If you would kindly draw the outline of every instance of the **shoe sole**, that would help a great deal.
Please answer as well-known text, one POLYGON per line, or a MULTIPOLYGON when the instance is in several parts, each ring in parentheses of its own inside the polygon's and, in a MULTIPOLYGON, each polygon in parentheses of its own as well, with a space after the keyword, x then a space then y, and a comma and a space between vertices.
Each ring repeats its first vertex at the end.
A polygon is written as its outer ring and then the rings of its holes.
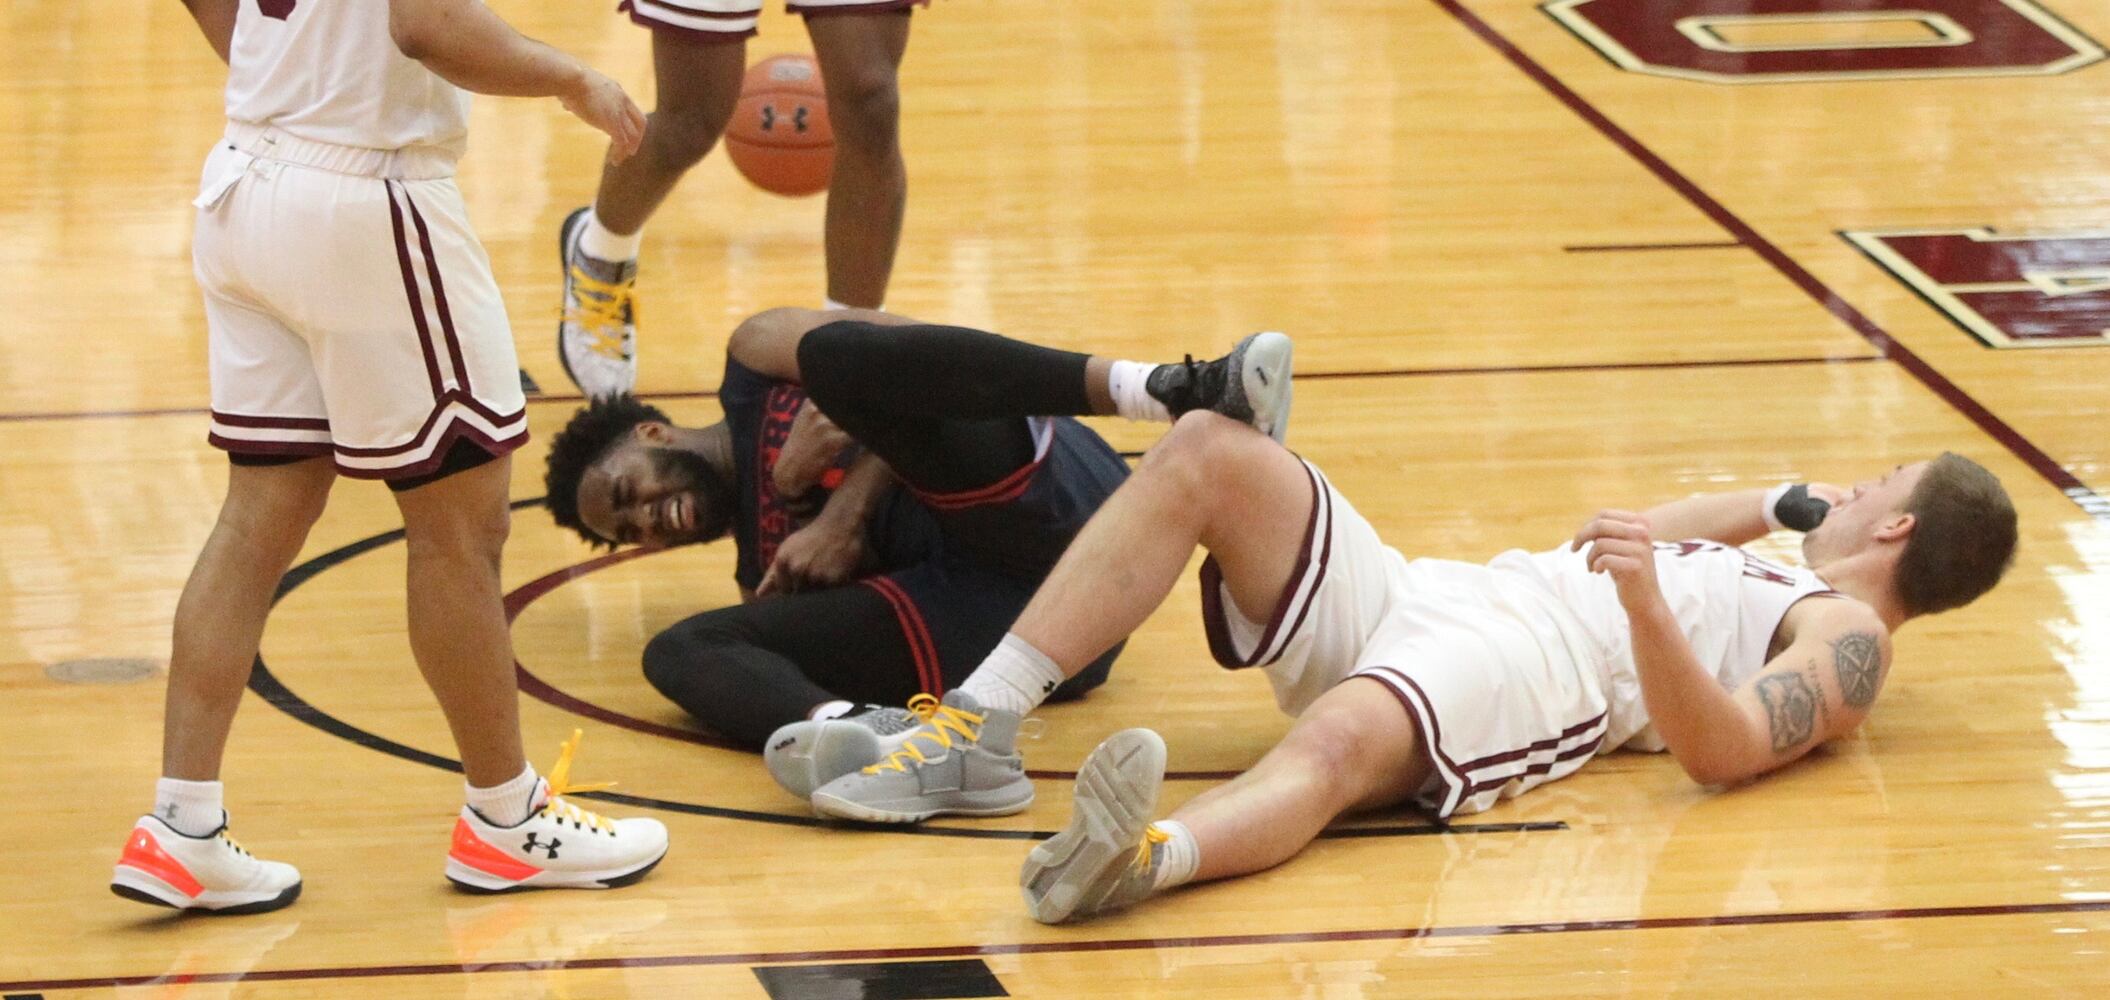
POLYGON ((782 788, 801 799, 809 801, 814 792, 840 776, 881 760, 879 736, 875 731, 852 722, 829 726, 828 720, 815 724, 809 744, 801 753, 773 752, 765 754, 765 762, 772 776, 782 788))
POLYGON ((1239 375, 1243 392, 1252 414, 1253 425, 1279 443, 1285 441, 1293 397, 1292 342, 1287 335, 1277 332, 1263 332, 1248 337, 1242 345, 1243 353, 1239 360, 1239 375))
MULTIPOLYGON (((558 236, 558 257, 560 269, 560 291, 569 286, 569 252, 575 232, 583 225, 584 217, 590 210, 590 205, 576 209, 567 216, 560 228, 558 236)), ((583 385, 570 366, 564 350, 564 325, 563 310, 561 307, 556 333, 557 355, 563 372, 582 395, 586 395, 583 385)))
POLYGON ((1026 907, 1037 921, 1051 925, 1069 920, 1095 891, 1101 892, 1109 868, 1124 869, 1152 820, 1166 764, 1166 748, 1161 736, 1148 729, 1128 729, 1108 738, 1093 751, 1077 775, 1072 819, 1064 829, 1029 852, 1019 878, 1026 907))
POLYGON ((829 794, 815 793, 810 800, 816 812, 824 816, 861 822, 895 824, 914 824, 937 816, 993 817, 1011 815, 1024 811, 1031 806, 1034 796, 1029 783, 1023 800, 987 806, 945 806, 925 809, 893 810, 869 806, 829 794))
POLYGON ((477 895, 493 895, 543 889, 613 889, 633 884, 644 878, 664 859, 666 853, 664 849, 659 855, 646 862, 629 868, 595 872, 571 872, 544 870, 526 880, 516 881, 498 878, 464 864, 450 857, 446 867, 446 877, 459 891, 477 895))
POLYGON ((304 884, 298 882, 274 895, 220 904, 210 900, 214 896, 252 896, 256 894, 206 893, 194 899, 183 896, 150 874, 127 868, 119 868, 113 877, 110 887, 113 894, 128 900, 190 913, 214 916, 230 916, 270 912, 289 906, 299 898, 304 884))

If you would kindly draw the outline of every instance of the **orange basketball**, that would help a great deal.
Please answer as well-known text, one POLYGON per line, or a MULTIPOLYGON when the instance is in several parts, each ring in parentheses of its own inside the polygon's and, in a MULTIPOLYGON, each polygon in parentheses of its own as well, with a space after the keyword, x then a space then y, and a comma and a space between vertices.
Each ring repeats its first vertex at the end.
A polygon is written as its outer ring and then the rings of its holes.
POLYGON ((725 133, 726 149, 737 170, 752 183, 768 192, 799 197, 822 191, 828 186, 835 151, 820 69, 811 57, 799 54, 781 54, 764 59, 747 70, 734 116, 725 133))

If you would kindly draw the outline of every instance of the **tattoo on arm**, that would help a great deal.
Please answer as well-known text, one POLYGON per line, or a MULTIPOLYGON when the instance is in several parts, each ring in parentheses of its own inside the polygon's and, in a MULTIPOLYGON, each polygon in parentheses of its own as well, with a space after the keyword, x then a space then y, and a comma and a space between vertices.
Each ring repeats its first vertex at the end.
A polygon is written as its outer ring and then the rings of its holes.
POLYGON ((1761 678, 1756 685, 1756 693, 1766 709, 1773 748, 1776 753, 1788 753, 1809 740, 1815 730, 1815 719, 1819 706, 1819 696, 1815 687, 1798 673, 1782 673, 1761 678))
POLYGON ((1856 708, 1865 708, 1873 703, 1878 689, 1881 663, 1880 648, 1877 638, 1871 632, 1853 632, 1830 644, 1834 652, 1834 666, 1843 697, 1847 705, 1856 708))

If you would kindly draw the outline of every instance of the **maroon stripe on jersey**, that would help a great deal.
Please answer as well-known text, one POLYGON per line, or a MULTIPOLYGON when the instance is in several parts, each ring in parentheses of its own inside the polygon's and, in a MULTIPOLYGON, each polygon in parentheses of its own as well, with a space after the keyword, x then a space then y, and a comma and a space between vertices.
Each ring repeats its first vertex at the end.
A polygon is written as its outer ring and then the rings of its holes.
POLYGON ((386 181, 384 185, 389 194, 389 205, 397 256, 409 306, 418 336, 431 388, 436 400, 446 393, 433 345, 407 242, 401 209, 395 198, 395 183, 386 181))
POLYGON ((405 205, 409 208, 413 225, 417 232, 443 335, 450 353, 457 386, 465 394, 473 391, 469 378, 464 357, 458 340, 427 225, 405 186, 397 182, 405 205))
POLYGON ((925 692, 935 696, 943 692, 943 682, 929 634, 912 600, 892 581, 881 576, 859 581, 882 596, 894 610, 915 664, 919 686, 925 692))
MULTIPOLYGON (((1297 563, 1293 568, 1286 588, 1279 597, 1266 629, 1250 655, 1241 655, 1230 632, 1227 614, 1223 606, 1221 569, 1213 556, 1206 558, 1199 571, 1205 634, 1212 657, 1224 669, 1242 669, 1257 665, 1284 620, 1288 618, 1312 559, 1322 500, 1318 480, 1312 479, 1313 499, 1297 563)), ((1317 580, 1306 594, 1306 605, 1317 596, 1317 580)))
MULTIPOLYGON (((1319 555, 1318 565, 1302 608, 1280 640, 1281 648, 1268 662, 1272 663, 1281 658, 1289 642, 1301 629, 1318 597, 1318 592, 1325 579, 1330 562, 1331 548, 1335 533, 1331 500, 1332 494, 1316 471, 1307 465, 1306 471, 1312 478, 1316 503, 1324 502, 1328 532, 1319 555)), ((1264 649, 1272 637, 1264 634, 1262 645, 1264 649)), ((1316 517, 1313 522, 1314 528, 1317 522, 1316 517)))
POLYGON ((1460 772, 1469 772, 1523 758, 1533 753, 1551 749, 1594 728, 1599 727, 1605 722, 1606 714, 1601 713, 1591 719, 1568 728, 1556 737, 1538 741, 1522 748, 1492 755, 1466 762, 1460 772))
POLYGON ((313 430, 326 431, 330 428, 327 419, 317 418, 269 417, 226 413, 212 409, 209 414, 211 421, 228 427, 270 429, 313 430))

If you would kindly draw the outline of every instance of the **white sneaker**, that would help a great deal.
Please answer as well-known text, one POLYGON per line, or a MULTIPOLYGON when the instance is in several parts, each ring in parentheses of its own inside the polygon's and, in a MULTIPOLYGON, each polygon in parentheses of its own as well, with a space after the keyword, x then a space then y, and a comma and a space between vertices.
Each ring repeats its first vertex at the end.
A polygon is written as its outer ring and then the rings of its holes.
POLYGON ((634 391, 636 379, 634 288, 638 270, 636 261, 604 261, 588 256, 578 248, 578 238, 590 209, 580 208, 567 217, 559 235, 563 298, 558 333, 559 359, 567 376, 589 400, 634 391))
POLYGON ((176 830, 155 815, 143 816, 134 827, 111 879, 111 890, 118 896, 154 905, 224 914, 262 913, 290 905, 302 892, 301 874, 291 865, 256 858, 229 836, 223 813, 223 825, 205 837, 191 837, 176 830))
POLYGON ((878 763, 897 750, 935 713, 939 700, 925 693, 912 697, 906 708, 865 704, 840 717, 791 723, 777 729, 765 743, 764 762, 776 783, 802 801, 808 801, 815 790, 852 771, 878 763))
POLYGON ((576 729, 547 778, 539 780, 530 815, 515 826, 497 826, 466 804, 458 817, 446 866, 446 877, 465 892, 491 893, 540 888, 614 888, 640 881, 664 856, 668 848, 668 832, 662 823, 652 818, 610 819, 565 800, 564 795, 604 788, 610 784, 568 785, 569 766, 583 734, 576 729))

